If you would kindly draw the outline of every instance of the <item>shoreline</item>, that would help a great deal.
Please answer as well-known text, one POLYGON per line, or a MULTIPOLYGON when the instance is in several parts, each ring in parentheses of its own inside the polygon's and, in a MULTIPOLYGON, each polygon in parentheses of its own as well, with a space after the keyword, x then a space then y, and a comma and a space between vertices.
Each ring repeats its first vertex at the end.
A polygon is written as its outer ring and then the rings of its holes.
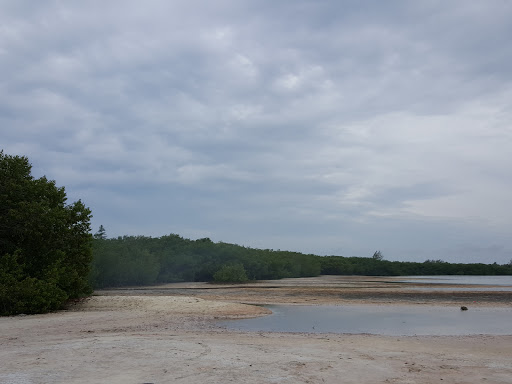
MULTIPOLYGON (((336 295, 323 295, 322 289, 332 289, 333 279, 321 278, 273 282, 272 292, 255 288, 239 289, 228 287, 212 290, 191 291, 183 284, 172 287, 182 293, 171 295, 152 292, 145 288, 135 296, 128 289, 115 296, 113 291, 103 292, 64 311, 43 315, 21 316, 0 318, 0 383, 10 384, 41 383, 217 383, 339 383, 342 377, 344 383, 431 383, 443 380, 450 383, 512 383, 512 335, 499 336, 485 335, 453 336, 386 336, 362 334, 244 332, 222 328, 215 324, 217 320, 265 315, 266 308, 245 304, 237 298, 245 298, 251 301, 286 301, 294 306, 301 291, 313 289, 304 300, 306 305, 315 304, 313 293, 321 300, 332 299, 336 295)), ((510 303, 505 300, 498 306, 510 308, 510 303)), ((384 302, 378 297, 379 305, 397 305, 384 302)), ((409 302, 400 305, 419 305, 409 302)))
POLYGON ((296 304, 315 305, 330 304, 334 305, 357 304, 433 305, 454 306, 487 306, 512 307, 512 290, 506 291, 507 287, 488 285, 477 286, 473 285, 460 285, 413 283, 407 283, 397 282, 397 277, 339 276, 334 275, 308 278, 294 278, 278 280, 269 280, 244 284, 211 284, 199 282, 167 284, 143 287, 130 287, 106 289, 97 292, 102 295, 159 296, 191 296, 216 301, 220 300, 259 305, 272 304, 296 304), (476 290, 459 291, 464 288, 469 289, 484 289, 480 291, 476 290), (487 291, 488 288, 498 289, 495 291, 487 291), (422 290, 426 286, 429 290, 422 290))

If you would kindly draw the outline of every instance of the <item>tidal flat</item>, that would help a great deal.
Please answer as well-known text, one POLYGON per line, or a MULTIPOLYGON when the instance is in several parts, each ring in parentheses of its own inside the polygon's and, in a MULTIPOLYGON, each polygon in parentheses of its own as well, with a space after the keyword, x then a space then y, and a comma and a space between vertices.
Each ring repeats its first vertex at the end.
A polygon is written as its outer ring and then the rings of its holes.
POLYGON ((512 309, 512 291, 454 291, 416 290, 420 283, 404 283, 395 278, 351 276, 322 276, 311 278, 256 282, 242 285, 215 285, 200 283, 182 283, 148 287, 135 287, 98 291, 94 296, 63 311, 45 315, 21 316, 0 318, 0 383, 224 383, 228 382, 261 383, 421 383, 445 382, 456 383, 512 383, 512 335, 475 334, 442 336, 436 335, 374 335, 362 333, 258 332, 230 329, 219 326, 219 321, 264 316, 271 312, 262 305, 310 306, 311 310, 322 305, 365 307, 372 316, 371 307, 399 307, 425 310, 443 308, 449 311, 459 311, 461 306, 467 306, 469 311, 508 311, 512 309))

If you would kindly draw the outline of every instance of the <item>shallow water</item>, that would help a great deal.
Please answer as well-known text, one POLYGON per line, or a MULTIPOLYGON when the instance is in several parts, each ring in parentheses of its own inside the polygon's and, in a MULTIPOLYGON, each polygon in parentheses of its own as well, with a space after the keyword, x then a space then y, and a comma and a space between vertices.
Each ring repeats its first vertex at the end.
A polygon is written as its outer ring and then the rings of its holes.
POLYGON ((273 311, 272 315, 253 319, 226 321, 220 322, 221 326, 231 329, 249 331, 326 333, 373 334, 397 336, 402 335, 457 335, 488 334, 499 335, 512 334, 512 308, 471 308, 467 311, 461 311, 459 307, 421 306, 389 306, 367 305, 319 306, 294 306, 274 305, 266 307, 273 311))
POLYGON ((512 276, 455 276, 452 275, 448 276, 406 276, 397 278, 393 281, 400 283, 404 283, 404 288, 421 291, 464 291, 468 292, 481 291, 487 291, 491 292, 496 291, 507 291, 512 292, 512 276), (410 287, 406 284, 419 284, 426 284, 419 287, 410 287), (443 285, 450 285, 450 287, 443 287, 443 285), (460 287, 452 287, 455 285, 460 285, 460 287))
POLYGON ((442 291, 465 292, 501 292, 505 291, 508 292, 512 292, 512 287, 507 286, 491 287, 468 286, 462 287, 449 287, 431 286, 433 287, 425 286, 420 287, 403 287, 411 290, 424 291, 429 291, 427 292, 436 291, 442 291))
POLYGON ((512 276, 479 276, 457 275, 441 276, 404 276, 396 278, 396 282, 411 283, 434 284, 444 284, 467 285, 492 285, 512 288, 512 276))

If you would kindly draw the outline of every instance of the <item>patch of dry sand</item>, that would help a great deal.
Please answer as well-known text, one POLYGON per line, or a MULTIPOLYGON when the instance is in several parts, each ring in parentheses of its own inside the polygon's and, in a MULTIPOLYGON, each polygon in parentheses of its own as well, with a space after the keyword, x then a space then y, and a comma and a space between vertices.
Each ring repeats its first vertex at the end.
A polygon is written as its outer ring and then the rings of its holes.
POLYGON ((195 315, 200 315, 204 317, 212 317, 219 318, 223 317, 236 318, 251 317, 263 315, 271 313, 267 308, 250 305, 218 301, 208 301, 197 297, 175 296, 94 296, 87 299, 75 310, 88 311, 113 311, 152 312, 170 314, 174 316, 195 315))

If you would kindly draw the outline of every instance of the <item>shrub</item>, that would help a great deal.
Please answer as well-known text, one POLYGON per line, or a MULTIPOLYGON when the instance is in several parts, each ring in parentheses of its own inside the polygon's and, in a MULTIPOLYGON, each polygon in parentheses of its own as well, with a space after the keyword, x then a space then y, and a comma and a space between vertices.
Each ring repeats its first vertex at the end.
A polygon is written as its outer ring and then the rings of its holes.
POLYGON ((213 276, 214 282, 231 283, 237 283, 246 282, 249 280, 247 276, 245 268, 242 264, 236 264, 232 265, 225 265, 215 272, 213 276))

